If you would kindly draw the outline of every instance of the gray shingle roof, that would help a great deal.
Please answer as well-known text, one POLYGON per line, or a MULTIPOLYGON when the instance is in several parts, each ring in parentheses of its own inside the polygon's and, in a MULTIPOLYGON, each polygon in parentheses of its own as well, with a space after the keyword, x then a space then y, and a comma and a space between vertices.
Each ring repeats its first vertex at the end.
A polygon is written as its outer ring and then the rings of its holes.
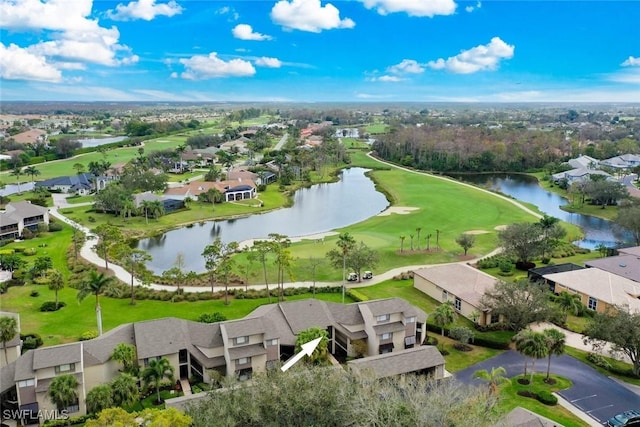
POLYGON ((250 357, 263 354, 266 354, 266 350, 263 344, 254 344, 238 347, 230 348, 229 353, 230 359, 233 360, 245 357, 250 357))
POLYGON ((394 332, 405 330, 405 325, 401 322, 390 322, 392 323, 387 323, 376 325, 374 325, 374 330, 379 334, 394 332))
POLYGON ((16 368, 16 361, 2 367, 0 370, 0 393, 3 393, 14 385, 15 376, 16 368))
POLYGON ((636 247, 631 247, 618 249, 618 252, 622 254, 635 255, 640 257, 640 246, 634 246, 636 247))
POLYGON ((586 261, 585 260, 585 265, 589 267, 595 267, 600 269, 637 282, 640 282, 640 256, 623 254, 618 256, 608 257, 586 261))
MULTIPOLYGON (((559 425, 546 418, 521 407, 517 407, 508 413, 504 420, 505 424, 512 427, 555 427, 559 425)), ((503 425, 502 423, 497 425, 503 425)))
MULTIPOLYGON (((51 378, 38 379, 37 384, 35 391, 38 392, 47 392, 51 383, 55 377, 49 377, 51 378)), ((83 376, 82 372, 76 372, 78 373, 69 374, 74 376, 79 384, 83 384, 83 376)))
POLYGON ((84 354, 84 362, 86 366, 91 366, 103 363, 109 360, 116 346, 120 343, 135 345, 134 336, 134 324, 124 324, 105 333, 100 337, 96 339, 85 341, 83 346, 84 354))
POLYGON ((15 381, 18 381, 28 379, 35 378, 35 373, 32 367, 33 365, 33 358, 35 350, 29 350, 19 358, 16 360, 15 373, 15 381))
POLYGON ((426 313, 420 309, 409 304, 406 300, 399 298, 387 298, 389 299, 376 300, 357 303, 359 305, 366 305, 374 316, 397 313, 403 313, 405 317, 409 317, 416 316, 419 322, 425 322, 427 317, 426 313))
POLYGON ((181 349, 187 348, 187 331, 181 319, 168 318, 154 320, 134 323, 134 330, 136 341, 138 356, 139 359, 161 356, 176 353, 181 349))
POLYGON ((36 370, 44 368, 58 366, 63 364, 78 363, 82 360, 81 356, 82 346, 81 342, 56 346, 39 348, 34 350, 32 369, 36 370))
POLYGON ((337 303, 327 302, 326 305, 331 314, 337 322, 346 325, 352 325, 363 324, 364 320, 360 311, 357 304, 353 304, 345 305, 337 303))
POLYGON ((221 325, 226 331, 228 338, 232 339, 234 338, 258 334, 264 333, 266 329, 263 321, 259 318, 252 318, 225 322, 221 325))
POLYGON ((435 346, 419 346, 414 348, 353 360, 348 362, 348 366, 358 371, 370 371, 378 378, 382 378, 401 374, 414 372, 442 365, 446 362, 435 346))
POLYGON ((498 281, 497 279, 479 270, 464 264, 447 264, 443 265, 419 269, 414 271, 415 274, 423 278, 465 301, 475 307, 479 307, 482 296, 487 292, 493 289, 498 281))
POLYGON ((314 299, 303 300, 281 303, 280 307, 294 334, 312 327, 319 327, 323 329, 333 324, 334 322, 332 317, 324 302, 314 299))

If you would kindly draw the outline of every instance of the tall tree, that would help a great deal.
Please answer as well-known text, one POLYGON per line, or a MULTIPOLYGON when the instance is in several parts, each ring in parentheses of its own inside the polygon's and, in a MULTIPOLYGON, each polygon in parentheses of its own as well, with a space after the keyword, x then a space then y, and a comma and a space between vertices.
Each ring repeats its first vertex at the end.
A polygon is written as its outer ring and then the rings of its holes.
POLYGON ((14 176, 16 177, 16 181, 18 188, 18 194, 21 194, 20 181, 20 177, 23 173, 22 169, 18 166, 17 166, 11 171, 10 175, 14 176))
POLYGON ((434 311, 431 316, 434 324, 441 327, 441 335, 444 336, 444 329, 449 325, 453 324, 457 318, 457 314, 452 304, 448 301, 438 306, 434 311))
POLYGON ((179 155, 180 165, 179 167, 180 173, 184 173, 183 162, 183 156, 186 151, 187 147, 185 144, 181 144, 175 148, 175 152, 179 155))
POLYGON ((516 223, 508 226, 503 230, 499 231, 498 237, 501 245, 506 253, 514 255, 520 263, 527 263, 542 253, 542 240, 540 236, 540 229, 538 225, 534 223, 516 223))
POLYGON ((293 259, 289 248, 291 244, 290 240, 287 236, 276 233, 271 233, 267 236, 271 239, 275 257, 275 263, 277 267, 277 275, 279 294, 279 300, 284 301, 284 276, 286 271, 291 278, 291 263, 293 259))
POLYGON ((237 242, 223 243, 219 237, 217 237, 213 244, 206 246, 201 255, 205 258, 205 265, 209 273, 213 292, 213 281, 216 275, 219 279, 223 279, 225 287, 225 305, 229 305, 228 294, 228 289, 229 275, 236 264, 235 263, 231 256, 238 250, 239 246, 237 242))
POLYGON ((565 351, 566 335, 557 329, 555 328, 548 328, 543 331, 544 336, 546 341, 548 356, 547 376, 546 374, 547 381, 550 377, 551 359, 552 355, 561 356, 565 351))
POLYGON ((548 353, 547 340, 544 334, 542 333, 529 330, 519 332, 523 334, 523 336, 520 340, 516 339, 517 349, 523 355, 532 359, 532 363, 529 384, 533 385, 533 377, 535 373, 535 368, 536 360, 547 357, 548 353))
POLYGON ((32 183, 34 181, 34 177, 37 176, 41 175, 41 172, 33 166, 29 166, 25 168, 24 167, 23 173, 27 174, 27 175, 31 176, 32 183))
POLYGON ((355 246, 356 242, 352 235, 347 232, 339 234, 336 244, 342 256, 343 267, 342 293, 342 303, 346 302, 345 301, 346 287, 346 262, 348 254, 352 251, 355 246))
POLYGON ((118 227, 107 223, 108 224, 102 224, 95 228, 94 232, 98 237, 98 241, 94 247, 103 258, 105 262, 105 269, 108 270, 109 266, 108 262, 111 248, 123 241, 123 237, 122 233, 118 227))
POLYGON ((604 313, 596 313, 594 317, 588 324, 584 332, 588 342, 590 342, 596 350, 604 347, 611 343, 614 351, 619 351, 628 356, 632 363, 633 372, 636 376, 640 376, 640 313, 634 312, 629 312, 628 307, 617 307, 604 313))
POLYGON ((268 275, 266 266, 268 257, 272 252, 272 246, 271 242, 264 240, 256 240, 253 244, 251 250, 248 256, 257 261, 262 265, 263 269, 264 280, 268 298, 268 302, 271 303, 271 296, 269 291, 268 280, 268 275))
POLYGON ((0 340, 3 344, 6 364, 8 364, 8 354, 7 343, 13 339, 18 333, 18 324, 16 318, 9 316, 0 316, 0 340))
POLYGON ((152 260, 152 256, 143 250, 134 248, 125 243, 121 243, 114 247, 114 251, 119 260, 128 268, 131 276, 130 281, 131 305, 135 305, 135 293, 134 284, 136 276, 143 277, 149 273, 146 267, 145 263, 152 260))
POLYGON ((75 404, 78 402, 78 395, 77 388, 79 384, 77 380, 73 375, 67 374, 54 377, 49 386, 48 396, 55 405, 58 411, 62 411, 75 404))
MULTIPOLYGON (((358 281, 362 280, 361 270, 367 267, 371 269, 375 268, 378 262, 378 255, 376 251, 368 247, 365 243, 361 241, 353 246, 351 250, 346 255, 346 266, 355 272, 358 276, 358 281)), ((343 253, 337 249, 333 249, 327 253, 327 257, 335 268, 339 268, 343 261, 343 253)))
POLYGON ((153 386, 156 390, 157 395, 156 404, 160 404, 162 401, 160 395, 160 385, 163 380, 166 379, 173 381, 174 369, 169 360, 164 357, 160 359, 150 359, 148 365, 142 372, 141 376, 144 382, 149 386, 153 386))
POLYGON ((420 250, 420 236, 422 229, 422 227, 417 227, 416 229, 417 239, 416 244, 417 242, 417 250, 420 250))
POLYGON ((542 230, 542 258, 546 258, 558 243, 558 240, 566 236, 566 230, 561 225, 559 219, 545 214, 539 221, 539 225, 542 230))
POLYGON ((98 334, 102 336, 102 324, 101 309, 99 301, 99 296, 105 292, 113 283, 113 277, 106 277, 104 273, 98 273, 94 270, 90 270, 88 279, 82 283, 77 296, 78 301, 80 302, 91 294, 95 296, 95 307, 97 320, 98 334))
POLYGON ((505 325, 512 330, 517 332, 523 329, 530 323, 548 320, 551 309, 548 294, 543 285, 535 283, 531 283, 526 279, 515 282, 498 282, 494 288, 483 295, 481 299, 482 308, 489 310, 494 314, 503 316, 505 325))
POLYGON ((50 269, 47 274, 49 279, 48 284, 48 289, 55 291, 55 306, 56 310, 58 309, 59 301, 58 295, 59 291, 64 288, 64 278, 62 274, 58 270, 50 269))
POLYGON ((615 223, 617 226, 629 231, 633 238, 636 246, 640 246, 640 203, 625 203, 619 207, 615 223))
POLYGON ((405 235, 401 235, 399 236, 400 240, 400 252, 402 253, 404 250, 404 242, 406 238, 406 236, 405 235))

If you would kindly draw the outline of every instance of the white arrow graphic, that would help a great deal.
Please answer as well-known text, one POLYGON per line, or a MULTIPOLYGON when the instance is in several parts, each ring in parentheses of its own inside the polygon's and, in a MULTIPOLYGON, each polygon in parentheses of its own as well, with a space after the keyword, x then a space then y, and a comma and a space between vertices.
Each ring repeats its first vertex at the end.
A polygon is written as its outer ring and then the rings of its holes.
POLYGON ((318 338, 301 345, 302 350, 287 361, 280 369, 284 372, 294 365, 296 363, 305 355, 310 356, 316 348, 320 342, 322 338, 318 338))

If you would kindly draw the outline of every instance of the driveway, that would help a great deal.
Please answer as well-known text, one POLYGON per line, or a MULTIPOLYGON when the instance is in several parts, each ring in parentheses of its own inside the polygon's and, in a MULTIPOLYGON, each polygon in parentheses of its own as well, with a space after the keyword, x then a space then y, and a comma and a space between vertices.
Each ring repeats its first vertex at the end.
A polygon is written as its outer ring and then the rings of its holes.
MULTIPOLYGON (((553 355, 551 369, 552 373, 569 378, 573 383, 573 387, 557 393, 563 398, 601 424, 611 417, 623 411, 631 409, 640 409, 640 396, 614 380, 601 374, 589 366, 568 355, 563 355, 559 357, 553 355)), ((465 384, 484 384, 481 380, 473 379, 474 371, 502 366, 506 370, 509 377, 523 373, 524 358, 513 349, 455 374, 456 378, 465 384)), ((541 359, 536 362, 536 372, 545 374, 547 359, 541 359)))

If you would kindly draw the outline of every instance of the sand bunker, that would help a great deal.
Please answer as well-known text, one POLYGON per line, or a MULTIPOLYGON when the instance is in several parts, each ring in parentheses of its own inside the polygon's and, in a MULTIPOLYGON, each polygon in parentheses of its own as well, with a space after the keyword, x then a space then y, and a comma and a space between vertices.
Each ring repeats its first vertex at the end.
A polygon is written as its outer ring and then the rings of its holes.
POLYGON ((488 231, 484 230, 471 230, 469 231, 465 231, 464 234, 476 235, 489 233, 488 231))
POLYGON ((509 226, 507 225, 499 225, 494 228, 495 230, 500 231, 504 230, 509 226))
POLYGON ((399 214, 403 215, 411 213, 411 212, 420 209, 416 207, 408 207, 392 206, 377 215, 378 216, 388 216, 392 214, 392 213, 399 214))

